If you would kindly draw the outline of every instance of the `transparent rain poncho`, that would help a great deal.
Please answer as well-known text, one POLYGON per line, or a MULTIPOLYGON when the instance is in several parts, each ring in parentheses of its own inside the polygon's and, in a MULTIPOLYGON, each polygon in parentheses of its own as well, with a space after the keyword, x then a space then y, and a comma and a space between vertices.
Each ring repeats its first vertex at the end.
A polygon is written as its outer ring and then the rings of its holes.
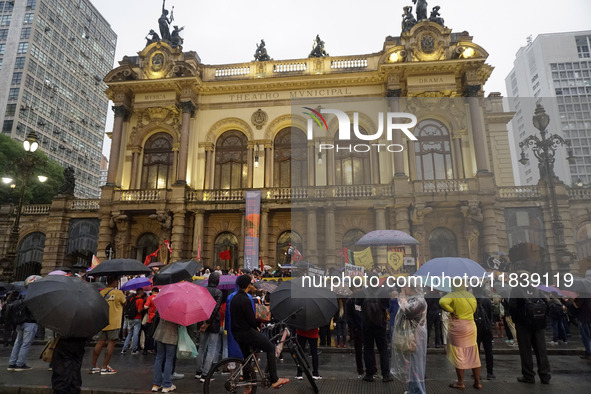
POLYGON ((424 381, 426 362, 427 340, 427 329, 426 324, 427 304, 424 298, 422 288, 418 287, 410 289, 406 295, 404 290, 398 299, 400 308, 395 318, 393 330, 391 371, 394 376, 401 381, 423 388, 419 392, 424 390, 424 381))

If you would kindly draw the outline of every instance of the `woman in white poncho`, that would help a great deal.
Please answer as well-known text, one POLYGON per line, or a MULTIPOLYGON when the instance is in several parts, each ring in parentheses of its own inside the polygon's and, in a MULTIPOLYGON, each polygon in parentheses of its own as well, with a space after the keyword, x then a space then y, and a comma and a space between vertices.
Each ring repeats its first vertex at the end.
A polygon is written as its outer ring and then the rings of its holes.
POLYGON ((397 379, 408 383, 408 394, 426 394, 424 379, 426 364, 427 338, 426 318, 427 306, 421 287, 408 286, 403 288, 398 300, 400 308, 395 319, 392 346, 392 373, 397 379))

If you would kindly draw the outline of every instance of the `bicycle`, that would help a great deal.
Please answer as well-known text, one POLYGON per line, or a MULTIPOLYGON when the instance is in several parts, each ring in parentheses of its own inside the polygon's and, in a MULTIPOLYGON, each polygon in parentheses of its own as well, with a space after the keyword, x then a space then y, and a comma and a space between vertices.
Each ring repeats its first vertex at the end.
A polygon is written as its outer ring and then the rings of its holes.
MULTIPOLYGON (((245 359, 235 358, 227 358, 222 360, 213 366, 205 378, 204 387, 204 394, 238 393, 238 389, 246 389, 251 388, 250 394, 255 394, 258 386, 264 389, 270 388, 272 385, 268 375, 268 369, 263 372, 258 359, 256 349, 251 349, 250 353, 245 359)), ((300 309, 292 314, 282 321, 274 324, 270 324, 265 327, 269 330, 275 328, 279 328, 279 333, 270 339, 272 343, 276 343, 276 358, 278 358, 282 351, 284 346, 286 346, 294 361, 297 367, 303 371, 310 383, 315 394, 319 392, 318 388, 310 370, 309 362, 305 356, 301 347, 297 342, 295 336, 292 336, 287 326, 286 321, 295 315, 300 309)))

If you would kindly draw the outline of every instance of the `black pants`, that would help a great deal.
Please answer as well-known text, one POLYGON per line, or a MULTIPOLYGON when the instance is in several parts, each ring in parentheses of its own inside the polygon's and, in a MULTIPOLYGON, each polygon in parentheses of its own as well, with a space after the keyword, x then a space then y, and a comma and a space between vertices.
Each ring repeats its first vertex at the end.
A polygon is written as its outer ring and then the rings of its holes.
POLYGON ((319 334, 320 346, 331 346, 331 334, 330 325, 326 325, 319 328, 319 334))
POLYGON ((504 327, 508 340, 514 340, 511 330, 508 324, 507 323, 506 316, 503 316, 503 321, 504 327))
MULTIPOLYGON (((299 335, 297 337, 297 341, 301 347, 304 352, 303 356, 305 357, 306 344, 310 344, 310 351, 312 358, 312 368, 313 368, 312 372, 313 376, 319 376, 318 365, 319 364, 318 357, 318 338, 310 338, 299 335)), ((297 376, 302 376, 302 371, 299 367, 297 371, 297 376)))
POLYGON ((142 326, 141 330, 143 331, 145 336, 144 351, 148 351, 149 350, 154 351, 155 349, 155 343, 153 337, 149 334, 152 330, 152 323, 146 323, 146 324, 142 326))
POLYGON ((428 338, 427 343, 430 344, 431 332, 431 328, 433 327, 435 335, 435 346, 442 346, 442 324, 440 315, 430 317, 427 314, 427 326, 428 338))
POLYGON ((487 374, 493 374, 493 368, 494 364, 492 342, 492 329, 484 330, 480 330, 480 328, 477 332, 477 342, 479 350, 482 343, 484 349, 485 355, 487 374))
MULTIPOLYGON (((353 326, 350 330, 350 334, 353 341, 354 348, 355 352, 355 357, 357 372, 360 376, 364 373, 363 354, 363 333, 361 329, 353 326)), ((375 357, 373 357, 373 364, 375 367, 375 357)))
POLYGON ((528 379, 535 379, 535 373, 533 368, 532 347, 536 357, 538 370, 538 374, 541 380, 545 381, 549 381, 551 377, 550 372, 550 367, 546 349, 546 345, 544 333, 544 329, 532 329, 527 326, 520 324, 516 324, 516 331, 521 361, 522 371, 523 376, 528 379))
MULTIPOLYGON (((245 359, 251 352, 250 347, 257 349, 259 349, 267 354, 267 364, 269 369, 270 379, 273 384, 278 380, 276 363, 275 352, 275 346, 271 343, 267 337, 257 330, 251 328, 249 331, 242 331, 232 332, 234 338, 239 345, 245 359)), ((254 378, 253 376, 248 378, 254 378)))
POLYGON ((377 368, 374 356, 374 342, 377 347, 380 358, 380 365, 383 377, 390 376, 389 358, 388 354, 386 334, 386 329, 381 327, 369 326, 363 327, 363 336, 364 358, 367 376, 372 376, 377 372, 377 368))
POLYGON ((51 364, 52 368, 52 388, 54 394, 77 394, 81 392, 82 379, 81 378, 81 370, 85 349, 86 338, 60 338, 54 351, 51 364))

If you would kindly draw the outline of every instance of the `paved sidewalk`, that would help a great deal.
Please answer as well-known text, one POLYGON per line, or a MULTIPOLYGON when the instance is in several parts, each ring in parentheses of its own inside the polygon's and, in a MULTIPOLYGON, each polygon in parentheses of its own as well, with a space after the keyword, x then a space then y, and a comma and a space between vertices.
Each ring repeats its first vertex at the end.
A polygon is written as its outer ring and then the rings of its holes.
MULTIPOLYGON (((495 371, 497 381, 483 381, 484 387, 481 393, 537 393, 550 393, 587 394, 591 385, 591 362, 583 360, 574 355, 551 355, 550 360, 553 371, 552 385, 529 385, 518 383, 516 379, 520 372, 519 356, 512 354, 496 354, 495 359, 495 371)), ((87 374, 92 349, 88 347, 85 356, 83 375, 83 394, 131 393, 148 393, 151 387, 154 355, 121 355, 116 351, 110 364, 120 372, 114 375, 104 376, 87 374)), ((397 381, 385 384, 378 380, 373 383, 364 382, 356 377, 354 363, 354 356, 346 349, 338 349, 339 353, 325 350, 320 356, 320 372, 324 379, 317 382, 320 393, 361 394, 402 393, 405 389, 404 385, 397 381)), ((37 358, 43 348, 39 344, 31 348, 28 362, 34 369, 30 371, 20 372, 7 372, 6 367, 11 347, 0 347, 0 393, 51 393, 51 373, 48 369, 48 365, 37 358)), ((432 349, 439 351, 428 355, 426 384, 428 393, 448 393, 477 392, 471 386, 467 386, 466 390, 460 391, 446 387, 453 381, 455 374, 453 368, 438 349, 432 349)), ((193 378, 195 360, 179 360, 176 371, 185 374, 185 378, 174 382, 178 393, 202 393, 202 386, 193 378)), ((258 390, 264 394, 286 394, 293 393, 302 394, 313 393, 306 380, 293 381, 280 390, 258 390)), ((291 359, 285 356, 285 361, 279 363, 279 375, 293 379, 295 368, 291 359)))

